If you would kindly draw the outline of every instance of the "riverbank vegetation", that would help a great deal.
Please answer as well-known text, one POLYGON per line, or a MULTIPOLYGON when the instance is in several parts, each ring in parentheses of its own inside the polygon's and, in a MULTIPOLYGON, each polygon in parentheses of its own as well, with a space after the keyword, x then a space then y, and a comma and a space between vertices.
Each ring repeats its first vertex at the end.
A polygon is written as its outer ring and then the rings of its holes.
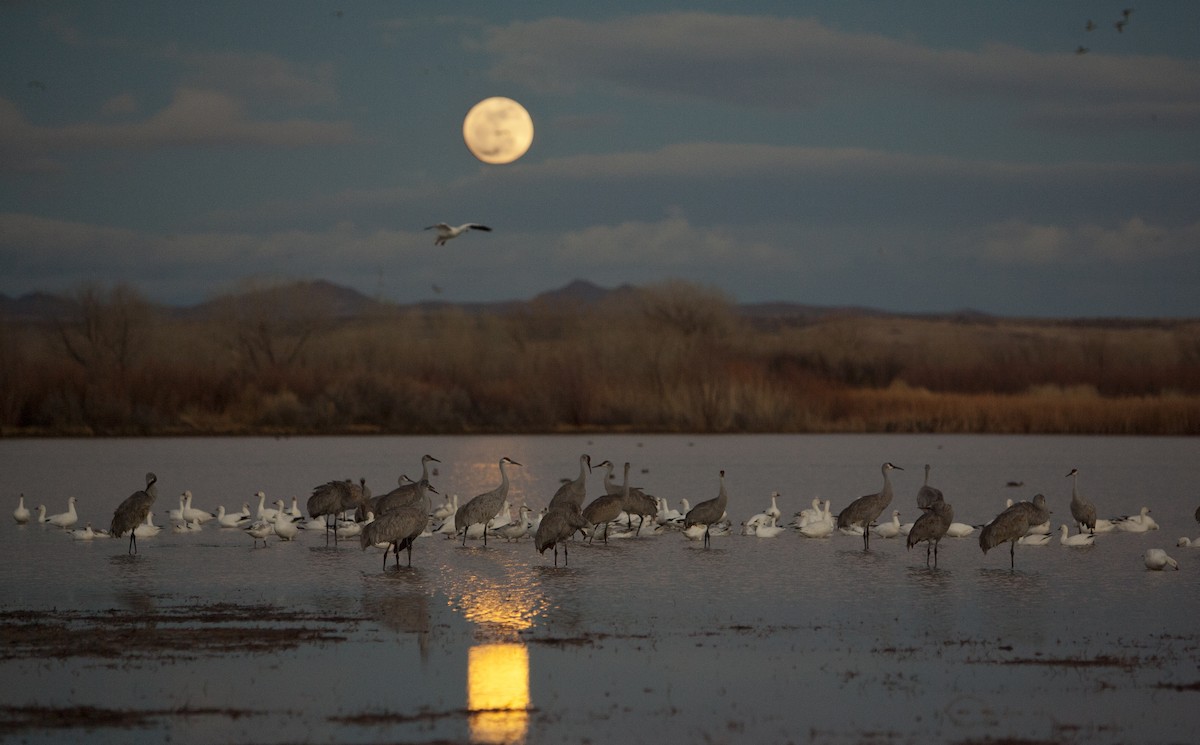
POLYGON ((128 287, 82 287, 72 296, 72 312, 56 318, 0 320, 0 430, 5 435, 112 435, 555 432, 589 431, 688 432, 938 432, 1149 434, 1200 434, 1200 321, 1041 321, 981 317, 912 317, 867 313, 782 314, 748 313, 715 289, 674 282, 610 293, 599 302, 537 301, 481 310, 452 306, 373 306, 370 312, 345 315, 295 287, 256 288, 209 303, 204 314, 166 313, 128 287))

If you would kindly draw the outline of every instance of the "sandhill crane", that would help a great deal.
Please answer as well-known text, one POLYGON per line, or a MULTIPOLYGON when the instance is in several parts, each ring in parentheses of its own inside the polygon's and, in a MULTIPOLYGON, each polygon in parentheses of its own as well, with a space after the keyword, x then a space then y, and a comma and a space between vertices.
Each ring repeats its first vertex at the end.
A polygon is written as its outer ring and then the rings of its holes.
POLYGON ((144 489, 135 492, 125 499, 115 510, 110 526, 110 532, 113 537, 119 537, 126 531, 130 531, 130 541, 128 553, 132 554, 137 552, 136 545, 136 529, 147 517, 157 496, 156 482, 158 477, 153 473, 147 473, 145 477, 146 485, 144 489))
POLYGON ((1096 510, 1094 504, 1079 494, 1078 489, 1078 469, 1073 468, 1066 476, 1073 479, 1072 496, 1070 507, 1070 511, 1078 526, 1081 533, 1085 526, 1094 535, 1096 527, 1096 510))
POLYGON ((943 500, 939 499, 930 506, 915 522, 906 539, 906 546, 909 550, 917 543, 923 541, 927 542, 927 567, 929 563, 930 548, 932 547, 933 559, 933 567, 937 567, 938 548, 940 541, 946 534, 953 520, 954 514, 953 508, 943 500))
POLYGON ((499 513, 507 497, 509 486, 509 480, 505 468, 505 464, 520 466, 521 464, 505 456, 499 460, 499 468, 501 476, 501 484, 491 491, 478 495, 459 508, 455 514, 454 521, 455 532, 463 530, 463 545, 465 546, 467 535, 467 529, 472 525, 482 523, 484 527, 484 542, 485 548, 487 543, 487 523, 499 513))
POLYGON ((564 558, 564 565, 569 565, 569 557, 566 540, 576 532, 589 526, 579 511, 574 509, 569 504, 550 509, 542 516, 535 533, 535 549, 542 555, 547 548, 554 548, 555 567, 557 566, 558 550, 558 544, 562 542, 564 558))
MULTIPOLYGON (((305 505, 311 519, 326 516, 326 541, 331 528, 330 520, 344 512, 367 504, 366 509, 371 509, 369 503, 370 493, 366 486, 364 477, 357 486, 349 479, 342 481, 331 481, 316 487, 305 505)), ((336 548, 338 538, 335 531, 334 540, 336 548)))
MULTIPOLYGON (((428 487, 430 477, 429 466, 430 462, 440 463, 440 460, 431 455, 427 454, 421 457, 422 471, 421 479, 417 481, 408 480, 404 475, 400 477, 398 487, 383 495, 373 500, 373 510, 376 515, 380 515, 392 509, 406 504, 419 505, 423 503, 426 496, 417 492, 424 487, 418 486, 423 480, 428 487)), ((439 493, 435 488, 433 493, 439 493)), ((365 517, 360 514, 359 519, 365 517)))
MULTIPOLYGON (((398 507, 374 519, 363 527, 360 536, 361 545, 364 551, 368 546, 383 542, 390 543, 395 555, 396 566, 399 566, 399 551, 407 548, 408 566, 411 567, 413 541, 424 533, 429 521, 430 506, 427 494, 422 491, 421 503, 398 507)), ((386 569, 386 560, 388 551, 385 547, 383 558, 383 568, 386 569)))
MULTIPOLYGON (((649 517, 655 517, 658 513, 658 501, 655 497, 648 495, 639 487, 630 486, 627 493, 623 498, 622 507, 629 520, 629 527, 632 528, 632 516, 639 515, 639 525, 634 535, 639 535, 645 519, 649 517)), ((610 461, 606 460, 594 467, 606 467, 604 483, 607 494, 622 494, 622 486, 615 483, 612 479, 612 473, 614 466, 610 461)))
POLYGON ((1178 571, 1179 566, 1177 561, 1165 553, 1162 549, 1154 548, 1146 549, 1143 559, 1146 567, 1151 570, 1160 571, 1169 566, 1178 571))
POLYGON ((451 226, 445 222, 442 222, 426 227, 425 230, 436 229, 439 235, 435 240, 435 245, 444 245, 448 241, 459 236, 468 230, 477 230, 489 232, 493 229, 485 225, 474 223, 467 223, 457 226, 451 226))
POLYGON ((870 526, 890 503, 893 497, 893 489, 888 475, 891 470, 904 470, 886 461, 881 467, 884 480, 883 488, 879 492, 863 496, 854 500, 841 511, 837 518, 836 525, 839 529, 848 528, 854 525, 859 525, 863 528, 864 550, 869 550, 870 526))
POLYGON ((981 530, 979 542, 984 555, 990 549, 1004 542, 1010 542, 1010 568, 1015 568, 1015 545, 1028 531, 1030 526, 1044 523, 1049 520, 1051 512, 1047 507, 1044 495, 1036 494, 1031 503, 1026 501, 1018 502, 1007 508, 981 530))
POLYGON ((13 510, 13 519, 19 524, 25 524, 30 520, 31 516, 30 510, 24 505, 24 496, 22 492, 19 497, 18 507, 13 510))
POLYGON ((924 469, 925 474, 924 483, 917 492, 917 506, 922 510, 928 509, 936 502, 944 499, 942 492, 938 489, 929 485, 929 475, 931 468, 930 464, 925 464, 924 469))
MULTIPOLYGON (((620 492, 615 494, 606 494, 595 499, 582 511, 583 518, 592 525, 597 526, 604 523, 604 533, 603 538, 605 545, 607 541, 609 523, 621 514, 624 500, 629 494, 628 478, 630 465, 627 461, 624 466, 624 481, 620 492)), ((594 528, 588 542, 594 540, 594 528)))
POLYGON ((586 478, 592 469, 590 456, 585 453, 580 456, 580 472, 576 478, 561 485, 551 499, 548 506, 551 510, 563 505, 573 505, 576 512, 581 512, 586 495, 586 478))
POLYGON ((684 519, 684 525, 685 529, 695 525, 706 525, 703 537, 704 546, 708 548, 710 541, 710 532, 712 524, 716 523, 723 519, 728 501, 728 496, 725 483, 725 472, 722 468, 719 472, 719 492, 717 497, 699 503, 687 512, 684 519))

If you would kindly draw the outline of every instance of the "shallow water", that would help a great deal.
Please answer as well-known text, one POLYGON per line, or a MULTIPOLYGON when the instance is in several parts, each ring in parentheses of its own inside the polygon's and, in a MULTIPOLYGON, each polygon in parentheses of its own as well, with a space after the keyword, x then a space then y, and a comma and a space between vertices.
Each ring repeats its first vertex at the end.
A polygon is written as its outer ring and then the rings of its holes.
MULTIPOLYGON (((442 459, 434 485, 465 500, 498 484, 498 458, 511 456, 512 498, 539 510, 563 479, 577 475, 579 454, 633 464, 631 480, 654 495, 697 502, 717 495, 717 470, 726 469, 731 517, 736 523, 765 508, 774 489, 786 518, 818 496, 831 499, 835 510, 882 485, 879 464, 889 460, 906 470, 891 473, 902 521, 912 521, 925 462, 962 522, 982 523, 1003 509, 1005 499, 1047 495, 1057 525, 1069 521, 1070 468, 1080 468, 1080 487, 1104 515, 1130 514, 1150 505, 1160 531, 1100 536, 1092 549, 1018 546, 1014 571, 1004 547, 982 555, 975 536, 943 541, 938 570, 927 569, 923 548, 906 551, 902 540, 873 539, 869 553, 855 536, 808 540, 791 531, 771 540, 736 535, 714 538, 710 550, 675 533, 572 548, 569 569, 519 543, 418 539, 411 569, 382 568, 379 551, 327 547, 320 533, 255 549, 241 531, 212 529, 139 540, 140 555, 128 558, 125 541, 74 542, 57 529, 9 524, 0 546, 5 634, 11 649, 26 629, 16 611, 36 611, 39 623, 61 616, 83 635, 111 626, 181 628, 180 648, 108 657, 89 655, 85 640, 60 656, 10 651, 1 661, 3 725, 23 707, 91 707, 149 713, 139 723, 89 728, 89 741, 262 742, 420 741, 525 742, 633 741, 904 742, 1012 737, 1058 742, 1171 742, 1192 737, 1199 670, 1200 550, 1174 547, 1178 536, 1195 534, 1197 440, 1184 438, 865 436, 653 436, 80 440, 0 440, 3 497, 58 512, 76 495, 81 521, 106 526, 114 507, 153 470, 159 475, 158 523, 188 488, 198 507, 236 509, 256 491, 303 503, 314 485, 331 479, 364 477, 377 494, 391 488, 400 473, 418 476, 424 452, 442 459), (207 645, 197 637, 231 625, 318 632, 317 640, 256 650, 207 645), (1150 545, 1165 548, 1183 565, 1180 572, 1147 572, 1140 556, 1150 545), (191 608, 208 609, 203 621, 172 620, 191 608), (232 605, 234 621, 210 613, 232 605)), ((78 739, 80 729, 39 722, 4 729, 31 743, 78 739)), ((599 472, 589 480, 589 495, 602 493, 599 472)))

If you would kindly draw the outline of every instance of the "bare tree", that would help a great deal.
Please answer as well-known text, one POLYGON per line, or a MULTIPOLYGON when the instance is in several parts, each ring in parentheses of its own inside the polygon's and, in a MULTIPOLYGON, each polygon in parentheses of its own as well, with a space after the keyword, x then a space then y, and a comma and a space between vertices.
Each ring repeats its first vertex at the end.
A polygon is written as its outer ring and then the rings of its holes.
POLYGON ((244 282, 239 292, 220 298, 217 302, 219 318, 225 331, 227 343, 241 359, 244 368, 250 371, 281 370, 294 365, 308 344, 318 332, 327 326, 332 313, 328 299, 310 291, 313 286, 302 284, 263 284, 256 280, 244 282))
POLYGON ((69 297, 77 308, 72 316, 56 320, 53 326, 67 356, 94 375, 114 370, 123 377, 148 342, 152 313, 152 307, 136 289, 124 284, 118 284, 107 290, 95 283, 86 283, 76 288, 69 297))

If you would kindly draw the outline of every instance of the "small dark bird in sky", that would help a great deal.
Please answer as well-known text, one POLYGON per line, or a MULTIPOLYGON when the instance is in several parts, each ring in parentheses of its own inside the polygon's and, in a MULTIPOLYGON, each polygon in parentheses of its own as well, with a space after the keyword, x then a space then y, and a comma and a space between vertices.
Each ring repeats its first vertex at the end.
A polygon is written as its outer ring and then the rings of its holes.
POLYGON ((1074 53, 1077 55, 1081 55, 1085 54, 1089 52, 1089 48, 1082 46, 1078 46, 1074 53))
POLYGON ((1133 10, 1132 8, 1125 8, 1122 12, 1123 17, 1127 22, 1133 10))
POLYGON ((1115 21, 1114 26, 1118 33, 1122 33, 1124 26, 1129 22, 1125 19, 1115 21))
POLYGON ((1094 30, 1097 26, 1090 18, 1085 25, 1085 31, 1090 32, 1094 30))

